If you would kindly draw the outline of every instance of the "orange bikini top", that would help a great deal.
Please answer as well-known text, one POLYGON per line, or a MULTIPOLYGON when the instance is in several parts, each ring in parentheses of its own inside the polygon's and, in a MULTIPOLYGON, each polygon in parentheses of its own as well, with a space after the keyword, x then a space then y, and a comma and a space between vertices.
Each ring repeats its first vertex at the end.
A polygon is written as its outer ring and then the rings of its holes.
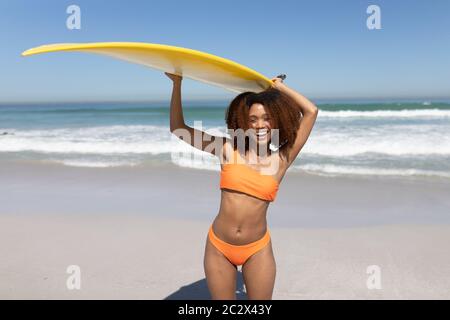
MULTIPOLYGON (((238 162, 236 158, 234 158, 234 162, 228 163, 224 163, 221 171, 220 184, 220 189, 224 188, 239 191, 256 197, 265 200, 274 201, 280 184, 275 179, 275 178, 269 175, 264 175, 252 168, 248 166, 243 162, 238 162)), ((240 153, 236 150, 234 150, 233 156, 240 153)))

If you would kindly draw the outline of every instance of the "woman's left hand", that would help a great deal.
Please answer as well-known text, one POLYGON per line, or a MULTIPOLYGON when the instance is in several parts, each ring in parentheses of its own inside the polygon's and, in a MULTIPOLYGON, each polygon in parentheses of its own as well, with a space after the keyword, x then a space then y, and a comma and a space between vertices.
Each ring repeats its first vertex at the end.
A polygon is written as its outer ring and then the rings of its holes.
POLYGON ((284 84, 282 79, 277 77, 272 79, 271 78, 272 84, 272 86, 277 89, 280 90, 287 86, 284 84))

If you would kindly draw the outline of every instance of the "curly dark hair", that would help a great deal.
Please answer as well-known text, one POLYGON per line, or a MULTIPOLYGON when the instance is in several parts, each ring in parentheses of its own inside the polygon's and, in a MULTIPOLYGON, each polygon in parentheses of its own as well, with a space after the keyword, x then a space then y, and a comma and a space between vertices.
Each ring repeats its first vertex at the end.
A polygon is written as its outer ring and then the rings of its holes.
MULTIPOLYGON (((232 100, 225 113, 225 121, 229 130, 243 129, 245 131, 249 129, 249 109, 253 104, 258 103, 264 106, 265 110, 270 115, 270 124, 273 129, 279 129, 279 136, 280 146, 278 150, 287 160, 288 156, 288 150, 293 146, 300 123, 302 115, 300 106, 288 95, 275 88, 270 88, 266 90, 258 93, 250 92, 241 93, 232 100)), ((245 138, 245 150, 247 151, 249 147, 248 137, 245 138)), ((237 149, 237 137, 234 137, 234 148, 237 149)), ((270 148, 267 153, 270 154, 270 148)))

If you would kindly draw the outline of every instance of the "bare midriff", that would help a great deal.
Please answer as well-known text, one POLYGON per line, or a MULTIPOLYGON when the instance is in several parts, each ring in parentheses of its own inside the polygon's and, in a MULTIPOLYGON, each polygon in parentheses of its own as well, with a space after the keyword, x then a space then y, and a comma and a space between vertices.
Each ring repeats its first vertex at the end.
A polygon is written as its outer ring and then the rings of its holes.
POLYGON ((267 214, 267 209, 270 202, 260 199, 254 197, 234 190, 222 189, 221 194, 221 202, 219 212, 213 223, 213 229, 215 234, 222 240, 234 245, 244 245, 258 240, 262 238, 266 232, 267 224, 266 218, 267 214))

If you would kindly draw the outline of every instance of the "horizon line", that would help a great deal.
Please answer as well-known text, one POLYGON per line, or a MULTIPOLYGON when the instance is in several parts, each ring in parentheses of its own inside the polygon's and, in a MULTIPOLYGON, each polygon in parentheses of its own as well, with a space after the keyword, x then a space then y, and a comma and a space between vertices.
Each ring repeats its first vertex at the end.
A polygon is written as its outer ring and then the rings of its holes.
MULTIPOLYGON (((338 98, 307 98, 312 101, 335 102, 352 102, 356 103, 358 102, 362 103, 367 102, 385 102, 392 101, 396 102, 400 101, 407 102, 450 102, 450 97, 342 97, 338 98)), ((87 103, 152 103, 159 102, 170 103, 170 98, 165 98, 163 99, 148 99, 130 100, 132 99, 125 100, 121 99, 113 100, 109 99, 102 100, 98 99, 76 100, 46 100, 24 101, 0 101, 0 105, 11 104, 16 104, 20 105, 29 104, 51 104, 74 103, 78 104, 87 103)), ((182 102, 228 102, 232 100, 232 98, 218 97, 216 98, 184 98, 182 102)))

